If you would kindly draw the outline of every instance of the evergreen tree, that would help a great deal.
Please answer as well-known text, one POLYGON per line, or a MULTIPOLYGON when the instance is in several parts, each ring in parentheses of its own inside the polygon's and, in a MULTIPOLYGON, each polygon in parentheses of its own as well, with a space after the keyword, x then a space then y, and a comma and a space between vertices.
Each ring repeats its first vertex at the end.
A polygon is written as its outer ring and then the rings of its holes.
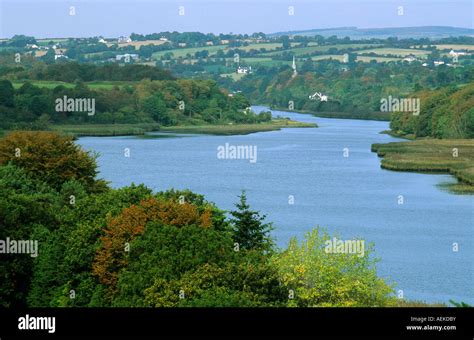
POLYGON ((245 191, 242 191, 242 193, 239 197, 240 199, 239 203, 235 204, 237 210, 229 212, 234 217, 230 220, 233 228, 233 235, 234 241, 238 243, 240 249, 270 251, 273 246, 273 242, 269 234, 273 228, 271 223, 263 223, 266 217, 265 215, 260 215, 260 212, 251 210, 249 205, 247 203, 247 199, 245 191))

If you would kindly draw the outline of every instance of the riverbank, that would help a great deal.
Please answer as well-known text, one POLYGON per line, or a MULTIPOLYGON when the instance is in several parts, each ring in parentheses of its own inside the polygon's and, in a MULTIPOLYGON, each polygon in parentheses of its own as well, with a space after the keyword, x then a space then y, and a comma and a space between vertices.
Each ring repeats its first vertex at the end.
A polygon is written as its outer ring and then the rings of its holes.
MULTIPOLYGON (((306 110, 291 110, 291 112, 306 114, 310 114, 316 117, 329 118, 346 119, 367 120, 386 121, 390 121, 390 112, 366 112, 362 113, 344 112, 314 112, 306 110)), ((272 107, 272 110, 288 111, 288 108, 284 107, 272 107)))
MULTIPOLYGON (((146 134, 148 132, 155 132, 159 131, 166 132, 173 132, 191 134, 235 135, 244 135, 258 132, 275 131, 284 128, 314 128, 318 125, 314 123, 307 123, 284 119, 280 119, 265 123, 251 124, 231 124, 209 125, 189 125, 164 127, 157 124, 105 124, 51 125, 48 130, 62 133, 78 137, 100 137, 123 136, 137 136, 146 134)), ((8 133, 8 130, 0 130, 0 137, 8 133)))
POLYGON ((162 127, 159 131, 168 132, 184 133, 193 134, 201 134, 224 135, 245 135, 258 132, 263 132, 280 130, 283 128, 314 128, 318 125, 314 123, 307 123, 284 119, 280 119, 278 120, 272 120, 271 122, 256 124, 237 124, 215 125, 178 126, 162 127))
POLYGON ((474 193, 474 140, 462 139, 443 140, 433 139, 424 139, 405 142, 395 142, 384 144, 372 144, 371 151, 376 152, 379 157, 383 157, 381 164, 382 168, 395 171, 409 171, 427 173, 447 173, 453 175, 458 179, 458 183, 446 185, 446 188, 453 192, 470 194, 474 193))
POLYGON ((50 130, 67 134, 77 137, 93 136, 96 137, 119 136, 144 135, 147 132, 159 131, 161 125, 157 124, 82 124, 78 125, 54 125, 50 126, 50 130))

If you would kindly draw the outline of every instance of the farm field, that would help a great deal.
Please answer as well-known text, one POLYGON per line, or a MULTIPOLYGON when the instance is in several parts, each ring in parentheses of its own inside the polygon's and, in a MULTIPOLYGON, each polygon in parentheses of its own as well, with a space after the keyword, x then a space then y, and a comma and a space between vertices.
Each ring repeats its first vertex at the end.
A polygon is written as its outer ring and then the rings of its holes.
POLYGON ((129 43, 115 43, 117 42, 111 43, 110 43, 105 44, 109 47, 115 44, 116 44, 120 47, 129 46, 133 46, 137 50, 142 46, 152 45, 156 45, 157 46, 166 43, 166 41, 156 40, 146 40, 142 41, 133 41, 129 43))
POLYGON ((193 56, 196 52, 207 50, 209 53, 211 55, 215 53, 219 50, 223 50, 229 45, 219 45, 215 46, 198 47, 184 48, 180 48, 162 51, 157 52, 153 53, 152 58, 153 59, 158 60, 163 56, 169 53, 173 53, 173 58, 185 57, 188 53, 189 54, 193 56))
POLYGON ((440 45, 435 45, 437 49, 442 50, 450 50, 452 49, 457 50, 461 50, 474 51, 474 45, 460 44, 442 44, 440 45))
POLYGON ((292 53, 297 56, 308 54, 316 52, 326 52, 333 48, 340 49, 352 48, 355 49, 360 48, 364 48, 380 46, 380 44, 335 44, 333 45, 314 46, 302 47, 296 48, 284 51, 278 51, 266 53, 262 54, 262 56, 270 56, 279 55, 283 53, 283 52, 287 52, 292 53))
POLYGON ((374 48, 370 49, 362 50, 356 52, 357 54, 374 53, 378 55, 384 56, 385 55, 395 55, 403 57, 407 56, 411 54, 416 56, 419 57, 427 57, 430 52, 431 51, 425 50, 410 49, 392 48, 374 48))
MULTIPOLYGON (((70 83, 59 81, 30 81, 35 86, 40 87, 47 88, 51 89, 61 85, 67 88, 73 88, 76 86, 74 83, 70 83)), ((90 82, 85 84, 92 89, 111 89, 115 86, 123 86, 128 84, 132 84, 134 82, 90 82)), ((13 81, 12 83, 14 88, 17 89, 21 87, 26 81, 13 81)))
POLYGON ((384 62, 399 61, 403 59, 401 58, 388 57, 372 56, 357 56, 356 60, 358 61, 367 62, 374 60, 377 62, 384 62))

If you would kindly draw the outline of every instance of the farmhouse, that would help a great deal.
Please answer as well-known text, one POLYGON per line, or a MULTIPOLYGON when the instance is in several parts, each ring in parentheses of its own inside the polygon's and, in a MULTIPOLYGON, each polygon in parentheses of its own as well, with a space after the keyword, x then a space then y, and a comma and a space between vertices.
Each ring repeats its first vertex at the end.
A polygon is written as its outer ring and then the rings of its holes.
POLYGON ((405 61, 409 63, 414 62, 412 61, 417 61, 417 58, 413 55, 411 54, 406 57, 402 59, 404 60, 402 61, 405 61))
POLYGON ((132 39, 129 37, 124 36, 120 36, 118 39, 118 43, 120 44, 121 43, 128 43, 132 42, 132 39))
POLYGON ((239 66, 237 69, 237 73, 240 74, 246 74, 251 73, 251 66, 247 67, 245 67, 239 66))
POLYGON ((116 59, 115 60, 119 62, 123 60, 126 62, 129 62, 131 60, 137 60, 139 59, 139 55, 137 54, 133 54, 125 53, 127 54, 116 55, 116 59))
POLYGON ((460 51, 456 51, 452 49, 449 53, 449 55, 454 57, 455 56, 467 55, 468 53, 460 51))
POLYGON ((55 54, 54 59, 57 60, 62 58, 67 59, 69 58, 64 54, 65 50, 57 49, 55 49, 55 54))

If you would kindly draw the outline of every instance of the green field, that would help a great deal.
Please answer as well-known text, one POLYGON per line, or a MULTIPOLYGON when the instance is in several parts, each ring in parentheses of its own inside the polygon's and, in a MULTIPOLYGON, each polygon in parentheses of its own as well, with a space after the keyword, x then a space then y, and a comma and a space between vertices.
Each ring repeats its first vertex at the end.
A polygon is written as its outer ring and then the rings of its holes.
MULTIPOLYGON (((158 60, 163 56, 168 53, 173 53, 173 58, 186 57, 187 54, 189 54, 193 57, 196 52, 207 50, 210 56, 214 54, 219 50, 228 50, 230 47, 227 45, 217 45, 215 46, 208 46, 185 48, 177 48, 164 51, 155 52, 152 56, 153 59, 158 60)), ((282 43, 252 43, 246 46, 234 47, 232 48, 239 49, 245 51, 249 51, 253 49, 258 50, 264 48, 268 51, 274 50, 282 47, 282 43)), ((297 45, 297 43, 291 43, 291 47, 297 45)))
MULTIPOLYGON (((91 82, 85 83, 89 88, 94 89, 112 89, 115 85, 120 87, 126 85, 132 85, 134 82, 112 82, 108 81, 106 82, 91 82)), ((58 81, 31 81, 32 84, 38 87, 42 87, 51 89, 61 85, 67 88, 74 88, 77 84, 58 81)), ((27 81, 13 81, 12 83, 15 89, 19 88, 27 81)))
POLYGON ((189 48, 180 48, 162 51, 157 52, 153 53, 152 58, 153 59, 158 60, 163 56, 168 53, 173 53, 173 58, 186 57, 187 54, 189 54, 193 57, 196 52, 198 52, 206 50, 210 53, 208 54, 211 55, 215 53, 219 50, 223 50, 226 49, 227 45, 218 45, 216 46, 195 47, 189 48))
POLYGON ((457 178, 459 182, 447 187, 453 191, 463 193, 474 193, 474 140, 464 139, 441 140, 435 139, 423 139, 419 140, 406 142, 396 142, 384 144, 372 144, 372 151, 377 153, 382 158, 381 167, 385 169, 397 171, 404 171, 440 173, 448 173, 453 175, 457 178), (452 154, 457 148, 457 158, 452 154))
POLYGON ((374 60, 377 62, 386 62, 399 61, 403 59, 401 58, 388 57, 372 56, 357 56, 356 60, 358 61, 367 62, 374 60))
POLYGON ((288 52, 294 54, 295 56, 299 56, 316 52, 326 52, 332 48, 341 49, 352 48, 354 49, 359 48, 363 48, 379 46, 379 44, 336 44, 332 45, 312 46, 295 48, 283 51, 278 51, 261 54, 263 56, 270 56, 279 55, 284 52, 288 52))
POLYGON ((374 53, 381 56, 390 55, 394 55, 403 57, 407 56, 411 54, 415 56, 423 58, 427 57, 430 53, 431 52, 426 50, 412 49, 390 48, 375 48, 371 49, 367 49, 358 51, 355 53, 359 54, 374 53))
POLYGON ((437 49, 444 50, 450 50, 452 49, 457 50, 461 50, 474 51, 474 45, 460 44, 442 44, 440 45, 434 45, 437 49))

